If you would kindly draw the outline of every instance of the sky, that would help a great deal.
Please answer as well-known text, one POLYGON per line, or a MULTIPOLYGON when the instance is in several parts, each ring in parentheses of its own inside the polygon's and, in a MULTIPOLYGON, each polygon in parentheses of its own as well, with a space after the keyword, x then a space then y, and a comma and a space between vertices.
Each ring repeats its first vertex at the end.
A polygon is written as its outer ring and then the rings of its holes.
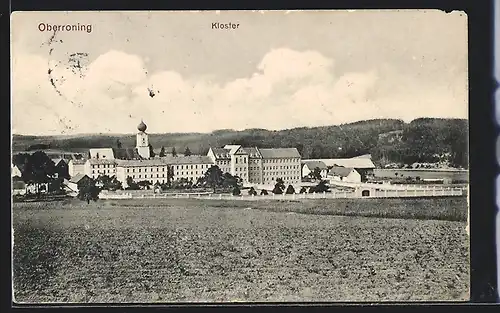
POLYGON ((467 15, 462 12, 447 13, 435 10, 374 10, 369 11, 287 11, 123 12, 16 12, 11 16, 12 130, 14 134, 37 135, 52 135, 90 133, 133 133, 142 118, 147 125, 150 133, 179 132, 209 132, 219 129, 234 129, 263 128, 271 130, 332 125, 376 118, 396 118, 408 121, 421 117, 468 118, 467 15), (92 29, 48 31, 46 25, 90 25, 92 29), (239 24, 236 29, 212 29, 214 22, 239 24))

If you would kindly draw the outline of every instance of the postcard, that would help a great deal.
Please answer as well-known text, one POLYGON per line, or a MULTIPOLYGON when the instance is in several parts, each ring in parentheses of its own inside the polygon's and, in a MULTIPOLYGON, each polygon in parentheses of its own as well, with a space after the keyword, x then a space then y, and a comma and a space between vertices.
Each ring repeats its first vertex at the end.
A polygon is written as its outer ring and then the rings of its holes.
POLYGON ((131 11, 61 12, 14 12, 11 17, 12 85, 12 165, 13 295, 15 303, 202 303, 460 301, 469 300, 468 113, 467 14, 434 10, 331 10, 325 11, 131 11))

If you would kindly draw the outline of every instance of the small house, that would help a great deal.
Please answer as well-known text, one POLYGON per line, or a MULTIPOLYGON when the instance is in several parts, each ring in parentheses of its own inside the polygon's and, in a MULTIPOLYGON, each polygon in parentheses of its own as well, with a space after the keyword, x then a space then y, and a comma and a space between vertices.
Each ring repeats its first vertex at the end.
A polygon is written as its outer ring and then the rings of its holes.
POLYGON ((331 167, 329 171, 329 175, 330 179, 334 181, 338 181, 356 183, 361 183, 362 179, 361 180, 361 175, 356 169, 343 167, 342 167, 335 166, 331 167))
POLYGON ((328 168, 326 164, 324 162, 320 161, 306 161, 302 162, 302 177, 306 177, 312 173, 313 173, 316 168, 320 169, 320 173, 322 178, 326 178, 328 174, 328 168))
POLYGON ((70 191, 78 192, 81 187, 91 180, 91 178, 85 174, 78 174, 68 180, 65 180, 65 184, 70 191))

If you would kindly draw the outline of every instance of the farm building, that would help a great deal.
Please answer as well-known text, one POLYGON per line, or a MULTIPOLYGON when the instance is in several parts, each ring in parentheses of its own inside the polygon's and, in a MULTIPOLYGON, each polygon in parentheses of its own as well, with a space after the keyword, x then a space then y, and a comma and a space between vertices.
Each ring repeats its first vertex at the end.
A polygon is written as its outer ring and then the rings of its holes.
POLYGON ((77 175, 73 177, 69 180, 65 180, 65 184, 70 191, 78 192, 79 188, 85 184, 85 183, 91 179, 91 178, 84 174, 77 174, 77 175))
POLYGON ((302 163, 302 177, 306 177, 307 176, 311 173, 317 168, 321 169, 320 170, 320 173, 322 178, 326 178, 328 174, 328 168, 326 164, 324 162, 320 161, 305 161, 303 162, 302 163))
POLYGON ((374 172, 375 166, 371 159, 367 155, 352 158, 340 159, 311 159, 306 161, 321 161, 326 164, 327 167, 333 167, 335 166, 355 169, 361 176, 363 182, 370 178, 374 176, 374 172))
POLYGON ((335 167, 331 167, 328 174, 330 179, 336 181, 359 183, 362 181, 360 173, 355 169, 354 168, 350 168, 334 166, 335 167))
POLYGON ((69 169, 68 164, 66 160, 62 158, 51 159, 54 163, 55 167, 56 174, 57 173, 63 177, 69 174, 69 169))

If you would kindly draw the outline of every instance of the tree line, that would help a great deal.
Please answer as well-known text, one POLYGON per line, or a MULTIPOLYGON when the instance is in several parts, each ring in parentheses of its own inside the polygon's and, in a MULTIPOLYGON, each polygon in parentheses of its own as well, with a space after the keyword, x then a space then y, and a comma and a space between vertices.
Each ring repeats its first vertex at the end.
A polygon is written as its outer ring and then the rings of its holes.
MULTIPOLYGON (((217 131, 207 134, 196 133, 188 134, 150 134, 150 141, 159 147, 176 147, 177 151, 189 150, 188 155, 192 152, 196 154, 205 155, 210 147, 219 147, 229 144, 239 144, 245 146, 255 146, 263 148, 290 147, 296 147, 303 158, 348 158, 364 154, 371 153, 374 162, 395 162, 404 163, 446 161, 453 165, 467 168, 468 164, 468 120, 459 119, 419 118, 409 123, 395 119, 377 119, 333 126, 313 127, 302 127, 284 130, 272 131, 261 129, 252 129, 240 131, 228 130, 217 131), (395 132, 396 136, 385 136, 395 132)), ((135 146, 135 136, 129 135, 122 136, 91 136, 79 138, 64 138, 42 137, 36 140, 32 137, 14 136, 13 143, 14 148, 27 148, 31 144, 37 145, 44 144, 48 147, 60 149, 71 149, 95 147, 112 147, 118 138, 125 146, 135 146)))

